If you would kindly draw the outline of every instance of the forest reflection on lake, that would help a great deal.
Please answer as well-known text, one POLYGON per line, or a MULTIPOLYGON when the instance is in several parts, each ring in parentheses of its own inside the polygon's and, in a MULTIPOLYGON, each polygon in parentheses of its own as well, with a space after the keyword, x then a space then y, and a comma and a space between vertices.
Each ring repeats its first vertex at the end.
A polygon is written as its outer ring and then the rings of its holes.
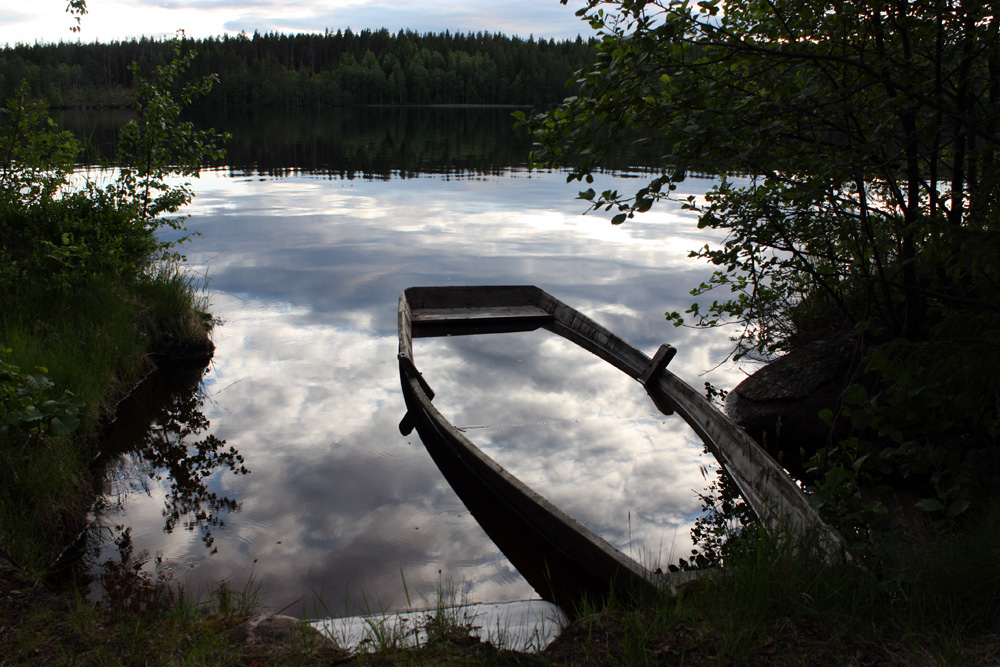
MULTIPOLYGON (((374 173, 369 165, 342 177, 330 169, 295 168, 283 158, 267 168, 263 159, 207 172, 193 184, 198 196, 189 209, 189 228, 200 233, 185 249, 191 271, 207 278, 212 313, 222 321, 213 336, 218 350, 199 387, 204 429, 182 440, 190 452, 209 435, 244 458, 237 466, 222 465, 202 479, 206 491, 233 502, 218 512, 225 524, 211 525, 211 544, 186 514, 165 531, 165 509, 170 507, 169 467, 151 457, 135 462, 155 474, 100 513, 102 525, 128 532, 129 554, 148 554, 142 570, 200 594, 220 580, 241 589, 252 577, 267 604, 290 614, 334 616, 432 603, 443 580, 453 586, 461 600, 500 601, 533 597, 533 592, 481 530, 434 466, 415 434, 402 438, 396 427, 404 412, 396 365, 396 306, 399 292, 407 286, 442 284, 536 284, 592 317, 650 355, 664 341, 680 350, 670 368, 693 384, 734 385, 734 370, 715 367, 731 348, 726 334, 671 328, 662 313, 690 306, 689 290, 709 275, 686 254, 707 241, 691 213, 669 205, 618 228, 596 215, 582 216, 583 206, 562 173, 530 172, 516 164, 469 169, 443 165, 374 173)), ((708 457, 686 427, 659 414, 639 386, 596 358, 544 336, 519 335, 421 341, 419 361, 453 422, 475 428, 475 441, 516 475, 641 562, 660 562, 686 555, 708 457)), ((113 540, 90 543, 96 568, 121 556, 113 540)), ((681 196, 705 194, 712 181, 691 178, 681 185, 681 196)), ((594 187, 628 188, 629 173, 609 174, 594 187)), ((498 136, 493 143, 500 154, 509 149, 510 136, 498 136)), ((423 148, 450 140, 424 140, 423 148)))

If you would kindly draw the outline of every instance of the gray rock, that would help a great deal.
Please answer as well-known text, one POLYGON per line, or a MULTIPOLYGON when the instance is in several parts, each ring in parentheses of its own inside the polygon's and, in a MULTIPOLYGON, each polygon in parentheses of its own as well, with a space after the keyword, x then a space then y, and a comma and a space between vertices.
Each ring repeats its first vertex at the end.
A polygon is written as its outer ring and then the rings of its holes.
POLYGON ((310 625, 297 618, 276 614, 268 610, 261 610, 235 628, 233 638, 235 643, 242 646, 244 651, 250 654, 279 652, 283 650, 298 652, 318 652, 328 656, 345 657, 350 654, 339 647, 334 641, 310 625))
POLYGON ((805 476, 804 463, 821 447, 830 442, 831 437, 839 439, 843 434, 832 429, 818 415, 826 407, 837 413, 841 394, 845 388, 857 380, 860 354, 851 339, 834 339, 809 343, 771 362, 750 376, 726 396, 725 412, 754 438, 792 474, 802 480, 805 476))

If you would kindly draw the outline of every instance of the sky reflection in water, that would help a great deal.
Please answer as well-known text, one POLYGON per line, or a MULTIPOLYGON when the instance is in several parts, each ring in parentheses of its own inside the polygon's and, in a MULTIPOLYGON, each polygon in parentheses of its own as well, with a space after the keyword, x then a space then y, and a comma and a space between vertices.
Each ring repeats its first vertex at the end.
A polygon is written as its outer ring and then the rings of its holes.
MULTIPOLYGON (((433 604, 439 584, 451 584, 463 600, 498 601, 534 597, 531 589, 490 542, 438 472, 416 434, 403 438, 396 427, 404 412, 396 364, 396 306, 399 292, 407 286, 443 284, 535 284, 575 307, 649 354, 667 340, 680 350, 670 368, 698 388, 707 380, 728 388, 738 379, 731 369, 711 369, 730 349, 726 333, 673 328, 664 321, 663 312, 688 307, 690 289, 710 272, 687 257, 688 251, 707 242, 691 214, 667 207, 618 228, 585 210, 562 174, 512 171, 503 176, 432 176, 384 181, 336 180, 305 175, 278 179, 203 173, 188 225, 199 234, 186 249, 190 268, 208 275, 213 313, 224 322, 213 335, 218 349, 204 381, 204 412, 213 435, 239 450, 251 474, 237 476, 221 469, 207 481, 210 489, 239 503, 207 547, 196 531, 164 532, 163 493, 154 480, 104 517, 105 524, 130 526, 131 545, 151 560, 146 566, 200 594, 220 580, 241 588, 252 574, 269 606, 305 616, 334 615, 433 604)), ((641 562, 665 564, 690 550, 688 531, 700 506, 695 491, 704 487, 700 466, 711 463, 695 437, 679 419, 660 416, 637 383, 572 344, 544 333, 420 340, 414 355, 438 396, 437 405, 498 463, 641 562)), ((711 182, 691 178, 680 187, 684 194, 704 194, 711 182)), ((97 562, 115 557, 114 544, 106 544, 97 562)), ((597 187, 628 187, 608 177, 597 187)))

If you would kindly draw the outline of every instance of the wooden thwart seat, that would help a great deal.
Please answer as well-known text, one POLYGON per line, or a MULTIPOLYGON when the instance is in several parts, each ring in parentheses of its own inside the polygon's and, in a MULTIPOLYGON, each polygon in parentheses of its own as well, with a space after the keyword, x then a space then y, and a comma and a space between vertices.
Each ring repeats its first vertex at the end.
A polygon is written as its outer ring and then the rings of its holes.
POLYGON ((552 314, 538 306, 530 305, 518 305, 516 306, 496 306, 469 308, 464 307, 456 308, 436 308, 414 309, 411 314, 411 321, 415 323, 431 322, 436 323, 451 323, 474 322, 531 319, 552 320, 552 314))
POLYGON ((414 337, 434 336, 445 330, 448 335, 463 335, 487 333, 498 333, 518 331, 529 331, 546 325, 554 320, 553 314, 538 306, 530 304, 512 306, 494 305, 475 307, 415 308, 411 309, 411 324, 414 337))

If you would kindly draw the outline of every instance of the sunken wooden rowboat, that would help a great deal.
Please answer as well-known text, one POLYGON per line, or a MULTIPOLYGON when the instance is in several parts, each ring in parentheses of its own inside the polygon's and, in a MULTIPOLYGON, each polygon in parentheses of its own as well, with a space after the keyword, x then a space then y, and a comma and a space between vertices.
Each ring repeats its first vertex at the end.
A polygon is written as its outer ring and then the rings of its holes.
POLYGON ((672 589, 687 573, 653 574, 520 481, 480 450, 433 406, 434 393, 414 364, 412 339, 424 337, 512 332, 544 328, 583 347, 642 383, 657 408, 666 414, 678 413, 698 434, 763 526, 789 531, 793 536, 818 535, 833 558, 844 557, 842 538, 819 518, 796 483, 755 441, 699 393, 665 368, 676 350, 664 344, 652 359, 586 316, 534 286, 466 286, 460 287, 411 287, 400 293, 398 318, 400 378, 407 411, 399 430, 408 435, 415 427, 429 453, 464 503, 497 545, 543 598, 550 600, 572 615, 582 598, 603 599, 613 590, 620 595, 632 595, 665 587, 672 589))

